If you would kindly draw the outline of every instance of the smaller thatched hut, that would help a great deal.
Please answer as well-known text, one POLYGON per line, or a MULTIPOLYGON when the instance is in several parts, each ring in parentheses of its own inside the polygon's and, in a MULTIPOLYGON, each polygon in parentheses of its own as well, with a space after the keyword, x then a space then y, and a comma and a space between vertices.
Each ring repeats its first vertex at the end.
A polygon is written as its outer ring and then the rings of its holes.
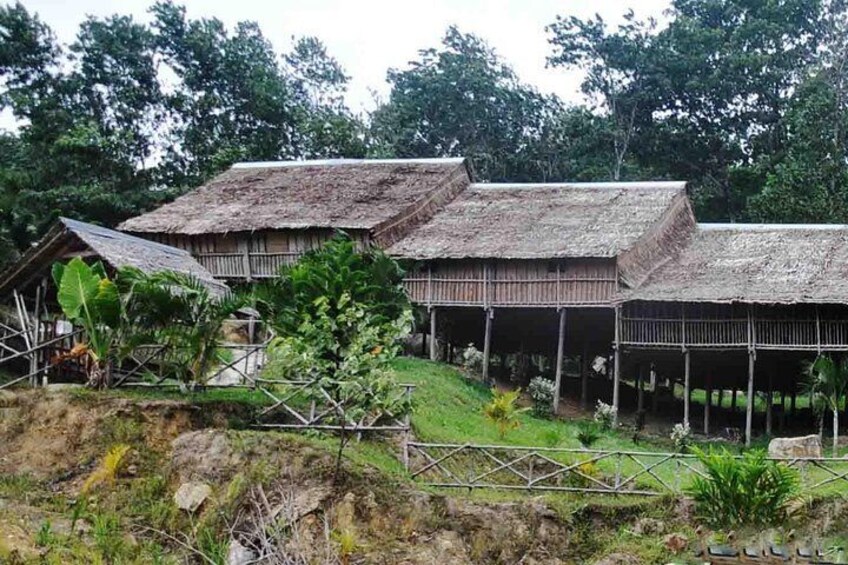
POLYGON ((197 278, 217 293, 226 292, 227 288, 224 283, 217 280, 186 251, 102 227, 61 217, 42 239, 25 253, 19 260, 0 275, 0 296, 7 297, 15 291, 25 295, 28 288, 50 276, 52 265, 57 261, 62 261, 78 256, 93 260, 101 260, 109 267, 115 269, 125 266, 132 266, 149 273, 167 270, 188 274, 197 278))

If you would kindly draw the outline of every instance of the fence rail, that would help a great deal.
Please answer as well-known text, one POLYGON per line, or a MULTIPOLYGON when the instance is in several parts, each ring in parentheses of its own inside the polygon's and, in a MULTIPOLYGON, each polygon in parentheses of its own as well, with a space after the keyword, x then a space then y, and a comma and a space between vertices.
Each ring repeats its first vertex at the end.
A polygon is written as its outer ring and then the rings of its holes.
MULTIPOLYGON (((553 491, 653 496, 682 494, 695 476, 707 476, 698 458, 690 454, 622 451, 605 451, 556 448, 407 442, 404 457, 410 477, 430 486, 467 489, 484 488, 537 491, 553 491)), ((844 492, 848 482, 848 460, 835 458, 796 458, 775 460, 799 470, 803 489, 806 494, 822 494, 838 491, 844 492)))

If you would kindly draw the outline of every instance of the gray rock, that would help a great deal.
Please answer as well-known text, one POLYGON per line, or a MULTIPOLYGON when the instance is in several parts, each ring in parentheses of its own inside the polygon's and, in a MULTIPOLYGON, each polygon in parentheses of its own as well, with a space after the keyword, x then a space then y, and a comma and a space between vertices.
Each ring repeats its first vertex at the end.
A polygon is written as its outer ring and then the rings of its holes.
POLYGON ((257 558, 257 555, 251 550, 242 545, 241 543, 234 539, 233 538, 230 542, 227 556, 226 565, 247 565, 254 562, 257 558))
POLYGON ((769 457, 778 458, 822 458, 822 448, 821 441, 818 435, 807 435, 809 436, 786 438, 774 438, 769 444, 768 451, 769 457))
POLYGON ((640 559, 637 557, 630 554, 622 553, 614 553, 604 557, 600 560, 596 561, 594 565, 640 565, 640 559))
POLYGON ((174 501, 178 508, 192 513, 198 510, 213 491, 207 483, 188 482, 180 485, 174 496, 174 501))

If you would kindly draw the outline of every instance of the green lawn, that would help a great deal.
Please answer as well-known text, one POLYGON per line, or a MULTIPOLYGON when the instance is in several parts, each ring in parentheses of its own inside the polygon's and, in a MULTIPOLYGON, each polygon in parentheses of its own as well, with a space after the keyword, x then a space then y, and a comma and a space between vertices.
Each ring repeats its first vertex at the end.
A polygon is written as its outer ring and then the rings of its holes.
MULTIPOLYGON (((415 434, 420 441, 442 443, 468 443, 525 446, 541 446, 571 448, 581 448, 575 436, 578 429, 578 422, 573 420, 555 420, 538 418, 528 411, 520 416, 520 427, 509 432, 505 438, 500 438, 496 427, 483 416, 483 407, 492 397, 489 388, 474 380, 469 379, 460 371, 450 366, 414 358, 399 358, 394 363, 398 381, 416 385, 412 423, 415 434)), ((608 433, 592 446, 596 449, 649 451, 657 449, 666 450, 670 447, 668 442, 641 442, 638 446, 632 442, 632 433, 608 433)))

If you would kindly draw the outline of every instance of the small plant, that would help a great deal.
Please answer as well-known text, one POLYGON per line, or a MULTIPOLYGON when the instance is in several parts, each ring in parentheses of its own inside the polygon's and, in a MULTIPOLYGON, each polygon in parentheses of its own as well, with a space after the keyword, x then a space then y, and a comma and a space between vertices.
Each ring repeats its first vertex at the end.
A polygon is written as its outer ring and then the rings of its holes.
POLYGON ((507 432, 512 429, 519 427, 518 417, 520 413, 525 412, 528 408, 518 408, 517 401, 521 393, 521 389, 502 392, 493 387, 493 400, 483 408, 484 415, 497 426, 499 433, 501 439, 505 438, 507 432))
POLYGON ((104 457, 100 464, 88 477, 82 487, 82 493, 86 494, 96 487, 102 484, 113 484, 118 473, 123 464, 128 453, 131 449, 129 445, 123 444, 119 444, 112 447, 104 457))
POLYGON ((39 547, 44 548, 49 546, 54 542, 54 537, 51 524, 49 520, 44 520, 41 525, 41 526, 36 535, 35 544, 39 547))
POLYGON ((691 444, 691 429, 689 425, 685 423, 674 424, 670 437, 676 449, 681 452, 685 451, 687 447, 691 444))
POLYGON ((547 417, 551 415, 553 410, 553 404, 555 393, 555 384, 551 381, 543 377, 536 377, 530 381, 528 391, 534 402, 533 410, 534 414, 540 417, 547 417))
POLYGON ((584 449, 589 449, 601 436, 601 432, 596 422, 582 422, 579 426, 578 430, 576 433, 576 438, 584 449))
POLYGON ((613 406, 598 400, 594 416, 594 421, 600 426, 603 431, 608 431, 612 429, 617 413, 617 409, 613 406))
POLYGON ((462 352, 462 364, 465 370, 474 375, 481 375, 483 370, 483 353, 476 348, 471 342, 462 352))
POLYGON ((543 440, 546 447, 553 448, 558 447, 562 440, 562 437, 559 431, 552 429, 544 432, 543 436, 543 440))
POLYGON ((333 533, 333 538, 338 545, 339 557, 342 564, 347 565, 350 563, 351 556, 355 553, 359 546, 359 543, 355 531, 352 527, 346 527, 341 530, 333 533))
POLYGON ((788 516, 789 505, 800 495, 799 472, 780 463, 767 459, 765 450, 751 450, 738 458, 725 449, 704 451, 691 448, 705 469, 705 476, 695 475, 687 492, 695 499, 697 513, 708 523, 714 527, 771 526, 784 522, 788 516))

